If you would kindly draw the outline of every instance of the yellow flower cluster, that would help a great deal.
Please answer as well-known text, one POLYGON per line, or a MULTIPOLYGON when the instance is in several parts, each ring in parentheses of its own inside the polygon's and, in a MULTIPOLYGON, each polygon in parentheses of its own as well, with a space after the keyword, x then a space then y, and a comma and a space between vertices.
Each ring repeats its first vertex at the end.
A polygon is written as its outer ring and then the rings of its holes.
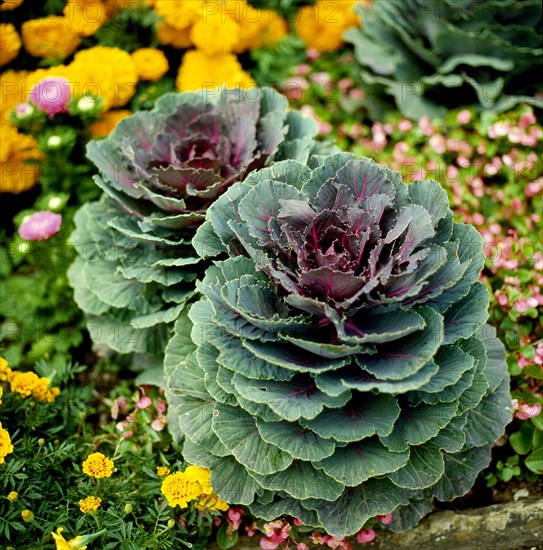
POLYGON ((68 19, 58 16, 49 16, 44 18, 25 21, 21 28, 23 44, 27 52, 32 56, 46 58, 57 59, 61 60, 70 55, 76 50, 79 45, 81 40, 79 35, 73 29, 68 19))
POLYGON ((89 496, 79 501, 79 504, 81 512, 86 513, 92 511, 98 510, 101 504, 102 500, 101 498, 93 496, 89 496))
POLYGON ((135 65, 138 76, 141 80, 146 80, 154 82, 158 81, 168 71, 169 65, 166 57, 162 51, 154 48, 142 48, 135 51, 131 55, 132 59, 135 65))
POLYGON ((3 0, 0 5, 0 11, 8 10, 12 10, 18 7, 22 4, 23 0, 3 0))
POLYGON ((191 50, 185 54, 177 77, 176 84, 177 88, 181 91, 191 91, 201 89, 209 89, 224 85, 231 88, 238 87, 242 89, 249 87, 254 86, 254 82, 248 74, 242 69, 241 65, 234 54, 209 55, 198 50, 191 50))
POLYGON ((92 36, 105 21, 107 18, 106 6, 99 0, 68 0, 63 11, 64 16, 69 22, 75 32, 79 35, 85 37, 92 36))
POLYGON ((242 68, 235 55, 253 48, 274 45, 287 34, 287 23, 273 10, 261 10, 253 8, 246 0, 155 0, 154 10, 163 20, 157 27, 157 38, 160 43, 178 48, 188 48, 193 46, 197 49, 185 53, 177 78, 177 88, 182 91, 194 90, 225 85, 229 87, 241 87, 254 86, 254 82, 242 68))
POLYGON ((21 39, 14 25, 10 23, 0 23, 0 67, 10 62, 17 57, 21 46, 21 39))
POLYGON ((19 193, 28 189, 34 186, 38 178, 39 172, 39 167, 36 161, 42 158, 42 154, 37 147, 37 142, 32 136, 20 133, 12 126, 0 119, 0 132, 2 139, 0 142, 0 192, 19 193))
POLYGON ((107 478, 111 476, 113 472, 114 464, 113 460, 104 456, 101 452, 95 452, 88 456, 86 460, 83 462, 82 467, 84 473, 91 477, 98 478, 107 478))
POLYGON ((167 467, 166 467, 161 466, 157 467, 157 475, 160 477, 164 477, 170 474, 170 469, 167 467))
POLYGON ((69 79, 75 87, 76 96, 86 91, 101 96, 104 100, 105 109, 124 106, 130 100, 134 93, 138 79, 138 74, 134 61, 126 51, 116 48, 98 46, 77 52, 73 61, 68 67, 69 79))
POLYGON ((196 508, 203 510, 219 510, 224 511, 228 509, 228 504, 220 499, 213 491, 210 480, 210 473, 207 469, 197 466, 188 466, 184 472, 176 472, 166 477, 162 483, 161 490, 172 508, 178 505, 182 508, 186 508, 191 501, 195 501, 196 508))
POLYGON ((25 372, 13 371, 7 367, 10 371, 7 375, 7 379, 10 385, 11 391, 18 393, 25 398, 31 396, 36 399, 43 402, 50 403, 54 402, 56 397, 61 393, 59 387, 50 387, 50 381, 44 377, 40 377, 32 372, 25 372))
POLYGON ((337 49, 344 42, 342 37, 346 29, 359 25, 358 17, 353 10, 359 0, 317 0, 316 5, 302 7, 296 16, 296 27, 298 34, 306 43, 307 47, 323 52, 337 49))
POLYGON ((9 454, 13 452, 13 446, 11 443, 10 435, 2 426, 0 421, 0 464, 4 463, 5 457, 9 454))

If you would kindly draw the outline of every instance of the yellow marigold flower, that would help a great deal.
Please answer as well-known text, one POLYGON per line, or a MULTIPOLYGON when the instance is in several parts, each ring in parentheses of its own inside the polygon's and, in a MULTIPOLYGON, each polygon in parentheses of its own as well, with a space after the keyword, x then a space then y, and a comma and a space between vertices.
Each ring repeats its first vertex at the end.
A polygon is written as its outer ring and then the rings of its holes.
POLYGON ((287 36, 288 32, 288 26, 286 21, 275 13, 275 16, 271 22, 265 27, 262 39, 261 45, 267 47, 272 47, 279 43, 283 39, 287 36))
POLYGON ((213 491, 210 480, 210 472, 207 468, 191 465, 186 468, 185 473, 189 478, 192 481, 200 485, 200 490, 201 494, 208 495, 212 494, 213 491))
POLYGON ((223 10, 224 13, 229 15, 239 26, 239 39, 231 51, 239 53, 262 46, 263 31, 270 22, 279 17, 277 13, 273 10, 262 10, 254 8, 245 0, 228 0, 223 10))
POLYGON ((195 505, 197 509, 204 510, 213 510, 224 511, 228 510, 229 506, 226 502, 222 500, 215 494, 201 496, 195 505))
POLYGON ((10 23, 2 23, 0 26, 0 67, 10 62, 17 57, 21 46, 21 39, 14 25, 10 23))
POLYGON ((97 46, 78 52, 75 56, 73 62, 69 65, 70 79, 75 85, 79 84, 83 89, 75 89, 76 95, 85 92, 101 96, 104 100, 104 108, 119 107, 125 105, 131 98, 135 91, 138 78, 135 64, 130 55, 125 51, 117 48, 97 46))
POLYGON ((186 508, 189 501, 193 500, 201 495, 201 488, 199 483, 191 479, 186 473, 177 472, 166 477, 162 483, 161 488, 162 493, 168 499, 168 504, 172 507, 178 505, 182 508, 186 508))
POLYGON ((240 33, 240 26, 231 18, 219 10, 211 15, 206 15, 197 21, 192 27, 190 34, 191 39, 194 45, 201 51, 211 56, 213 55, 231 52, 239 41, 240 33))
POLYGON ((60 394, 60 389, 57 387, 50 388, 49 386, 50 382, 47 378, 41 377, 32 392, 32 397, 40 401, 50 403, 54 402, 56 397, 60 394))
POLYGON ((21 512, 21 516, 24 521, 28 523, 32 522, 34 519, 34 515, 32 511, 27 509, 26 509, 21 512))
POLYGON ((154 4, 154 10, 165 22, 179 30, 184 30, 203 17, 204 2, 196 0, 156 0, 154 4))
POLYGON ((18 7, 22 4, 23 0, 3 0, 1 4, 0 5, 0 11, 8 10, 12 10, 18 7))
POLYGON ((168 71, 169 65, 166 57, 162 51, 154 48, 140 48, 132 53, 131 56, 137 69, 138 77, 142 80, 146 80, 154 82, 158 81, 168 71))
POLYGON ((0 465, 4 462, 5 457, 9 454, 13 452, 13 446, 11 442, 10 436, 7 430, 3 429, 0 421, 0 465))
POLYGON ((40 378, 33 372, 23 372, 13 371, 9 377, 10 387, 11 391, 16 392, 26 398, 31 395, 35 389, 40 383, 40 378))
POLYGON ((18 493, 15 491, 11 491, 8 495, 8 499, 10 502, 14 502, 18 500, 18 493))
MULTIPOLYGON (((0 357, 0 381, 6 381, 11 371, 6 360, 2 357, 0 357)), ((0 161, 3 161, 2 156, 1 158, 2 152, 1 154, 2 149, 0 148, 0 161)), ((0 147, 1 147, 2 142, 0 142, 0 147)))
POLYGON ((82 463, 83 472, 91 477, 100 478, 110 477, 112 474, 114 466, 114 462, 109 458, 105 457, 102 453, 97 452, 88 456, 86 460, 82 463))
POLYGON ((129 110, 114 110, 103 114, 99 120, 92 124, 89 128, 90 134, 94 139, 107 136, 116 126, 123 119, 131 116, 132 112, 129 110))
POLYGON ((99 0, 68 0, 63 11, 65 17, 69 22, 75 32, 81 36, 87 37, 93 35, 107 19, 106 6, 99 0))
POLYGON ((231 54, 226 54, 210 56, 197 50, 191 50, 185 54, 180 68, 176 82, 177 88, 181 91, 192 91, 207 88, 219 87, 225 85, 230 88, 238 87, 242 89, 256 85, 251 78, 242 68, 235 55, 231 54))
POLYGON ((157 467, 157 475, 160 477, 164 477, 168 475, 169 475, 170 471, 168 467, 164 467, 161 466, 157 467))
POLYGON ((55 541, 56 545, 56 550, 86 550, 87 546, 85 542, 88 537, 77 536, 69 541, 67 541, 61 534, 64 529, 60 527, 57 529, 57 533, 51 533, 55 541))
POLYGON ((22 37, 24 46, 27 52, 32 56, 45 58, 62 59, 70 55, 76 50, 80 43, 80 37, 73 29, 68 19, 58 16, 49 16, 45 18, 37 19, 27 21, 22 24, 22 37))
POLYGON ((27 190, 34 186, 38 178, 39 172, 39 167, 37 163, 26 162, 33 160, 38 160, 42 158, 42 154, 37 147, 37 142, 32 136, 18 133, 16 129, 0 120, 0 133, 2 137, 0 144, 0 192, 18 193, 27 190))
POLYGON ((3 394, 3 389, 0 385, 0 405, 2 404, 2 400, 1 398, 3 394))
POLYGON ((306 43, 308 47, 322 52, 336 50, 343 42, 342 36, 347 28, 357 25, 359 19, 353 11, 357 0, 318 0, 314 6, 305 6, 298 12, 296 20, 296 27, 298 34, 306 43))
POLYGON ((192 44, 190 36, 190 28, 180 30, 166 23, 162 22, 157 24, 157 39, 160 44, 171 46, 175 48, 184 49, 189 48, 192 44))
POLYGON ((93 496, 89 496, 79 501, 79 504, 81 512, 86 513, 92 511, 98 510, 101 504, 102 500, 101 498, 93 496))
MULTIPOLYGON (((26 86, 26 80, 29 73, 26 71, 20 71, 8 70, 0 74, 0 123, 8 123, 9 119, 9 113, 14 109, 17 104, 25 101, 29 90, 26 86)), ((3 133, 1 138, 4 138, 3 133)))

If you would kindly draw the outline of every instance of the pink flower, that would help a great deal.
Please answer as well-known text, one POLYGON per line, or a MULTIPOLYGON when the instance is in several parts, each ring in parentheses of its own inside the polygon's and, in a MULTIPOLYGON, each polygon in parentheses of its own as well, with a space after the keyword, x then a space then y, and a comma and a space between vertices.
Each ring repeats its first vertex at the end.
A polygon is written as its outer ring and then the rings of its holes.
POLYGON ((466 124, 470 122, 471 118, 471 114, 469 110, 465 109, 462 109, 457 115, 457 122, 460 124, 466 124))
POLYGON ((157 418, 151 421, 151 428, 157 432, 161 431, 165 428, 166 424, 165 420, 164 420, 160 418, 157 418))
POLYGON ((34 110, 33 106, 29 103, 27 102, 23 102, 25 103, 20 103, 16 105, 15 110, 16 116, 20 118, 24 118, 30 115, 34 110))
POLYGON ((296 526, 301 526, 303 525, 301 521, 297 518, 294 518, 293 523, 296 526))
POLYGON ((152 403, 152 401, 150 397, 145 395, 136 401, 136 408, 141 409, 145 409, 149 407, 152 403))
POLYGON ((53 118, 57 113, 66 113, 71 93, 68 79, 61 77, 46 77, 33 86, 28 98, 42 110, 48 113, 49 118, 53 118))
POLYGON ((413 125, 411 121, 407 119, 402 119, 398 124, 399 131, 406 132, 411 129, 413 125))
POLYGON ((27 218, 24 219, 18 230, 19 235, 24 239, 29 240, 46 240, 55 234, 60 230, 62 219, 62 215, 47 211, 41 211, 33 214, 27 218))
POLYGON ((274 550, 279 546, 279 542, 274 542, 270 540, 265 538, 261 538, 259 544, 260 544, 260 548, 264 550, 274 550))
POLYGON ((343 538, 334 537, 330 535, 326 542, 327 546, 331 548, 338 548, 343 546, 344 542, 345 542, 343 538))
POLYGON ((241 524, 241 517, 243 513, 243 510, 238 508, 229 508, 227 515, 229 520, 232 522, 232 530, 236 532, 239 528, 241 524))
POLYGON ((374 530, 372 529, 367 530, 363 529, 356 535, 356 540, 361 544, 363 544, 371 542, 375 539, 376 534, 374 530))
POLYGON ((163 413, 165 412, 167 407, 166 402, 160 399, 159 399, 156 404, 156 408, 159 412, 163 413))
POLYGON ((530 405, 523 400, 519 403, 517 399, 512 399, 512 408, 514 413, 517 419, 524 420, 538 416, 541 412, 541 404, 537 403, 530 405))
POLYGON ((393 517, 392 513, 389 513, 385 515, 378 515, 377 518, 383 525, 387 525, 390 524, 393 518, 393 517))
POLYGON ((304 543, 297 543, 296 548, 296 550, 307 550, 310 548, 304 543))

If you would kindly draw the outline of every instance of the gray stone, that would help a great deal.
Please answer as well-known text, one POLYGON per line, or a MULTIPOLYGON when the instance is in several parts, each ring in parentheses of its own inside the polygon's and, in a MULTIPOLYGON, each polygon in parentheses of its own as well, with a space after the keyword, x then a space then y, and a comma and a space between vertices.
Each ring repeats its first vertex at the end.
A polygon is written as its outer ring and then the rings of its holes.
MULTIPOLYGON (((523 499, 519 501, 494 505, 483 508, 461 511, 442 511, 431 514, 412 530, 401 534, 379 531, 376 539, 373 543, 364 545, 353 544, 353 549, 404 550, 515 550, 535 548, 543 544, 543 499, 523 499)), ((250 539, 243 536, 233 550, 255 550, 259 548, 258 536, 250 539)), ((210 545, 209 550, 217 549, 217 545, 210 545)))

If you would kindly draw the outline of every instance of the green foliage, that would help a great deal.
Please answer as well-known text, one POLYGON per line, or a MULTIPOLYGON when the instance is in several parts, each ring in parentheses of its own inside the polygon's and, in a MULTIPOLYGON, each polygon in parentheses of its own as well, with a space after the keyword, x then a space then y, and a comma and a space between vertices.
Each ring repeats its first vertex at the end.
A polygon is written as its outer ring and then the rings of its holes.
POLYGON ((344 153, 321 158, 314 169, 289 160, 254 173, 231 188, 211 206, 192 243, 201 257, 228 257, 209 267, 197 287, 204 297, 190 308, 189 319, 182 315, 166 351, 165 363, 171 424, 177 423, 184 437, 184 459, 209 468, 216 493, 231 501, 246 504, 253 513, 267 520, 276 518, 278 509, 334 536, 355 535, 370 518, 395 511, 394 530, 404 530, 418 522, 421 500, 451 500, 468 492, 479 472, 489 464, 491 447, 510 420, 509 380, 503 348, 487 320, 488 290, 476 280, 483 265, 482 242, 474 228, 453 222, 445 193, 435 181, 418 181, 407 187, 397 173, 344 153), (210 235, 217 242, 211 251, 207 243, 210 235))
POLYGON ((133 4, 119 10, 114 17, 104 23, 96 32, 93 38, 100 46, 120 48, 129 52, 132 52, 141 47, 148 47, 154 45, 153 40, 153 30, 158 18, 154 11, 143 5, 133 3, 133 4))
POLYGON ((52 532, 63 526, 66 541, 74 537, 100 533, 99 538, 91 543, 93 548, 113 549, 121 547, 131 550, 190 547, 203 550, 213 533, 213 520, 219 516, 217 512, 200 512, 193 506, 181 511, 170 508, 160 491, 161 481, 156 472, 156 466, 166 466, 174 470, 183 467, 176 459, 166 430, 156 431, 152 420, 159 418, 164 404, 157 390, 143 388, 133 393, 124 391, 115 402, 97 392, 91 379, 100 384, 100 378, 109 373, 65 364, 57 368, 43 361, 38 368, 61 386, 61 392, 54 403, 43 403, 10 391, 6 382, 0 408, 0 424, 9 432, 14 449, 0 467, 0 540, 21 550, 53 548, 52 532), (95 479, 83 474, 81 465, 88 455, 98 451, 114 460, 115 470, 110 478, 95 479), (103 499, 97 511, 82 513, 78 501, 91 495, 103 499), (25 522, 21 516, 22 510, 30 510, 34 515, 33 521, 25 522), (145 394, 153 404, 138 409, 138 402, 145 394), (14 491, 18 495, 15 501, 8 500, 7 495, 14 491), (111 413, 119 423, 116 428, 111 413))
POLYGON ((249 4, 258 9, 271 9, 275 10, 284 17, 288 19, 293 18, 301 7, 308 5, 314 5, 317 0, 249 0, 249 4))
POLYGON ((405 116, 415 118, 422 115, 443 116, 448 108, 473 103, 480 109, 503 111, 521 102, 530 102, 541 106, 542 102, 532 97, 542 84, 541 75, 535 76, 543 51, 543 43, 541 38, 542 6, 538 0, 530 0, 521 3, 511 0, 496 2, 492 0, 475 0, 460 8, 455 0, 441 0, 430 2, 423 0, 376 0, 368 6, 359 6, 358 11, 362 20, 362 28, 346 32, 346 39, 354 44, 356 59, 361 65, 365 91, 368 95, 367 105, 374 119, 385 113, 388 101, 393 100, 398 110, 405 116))

